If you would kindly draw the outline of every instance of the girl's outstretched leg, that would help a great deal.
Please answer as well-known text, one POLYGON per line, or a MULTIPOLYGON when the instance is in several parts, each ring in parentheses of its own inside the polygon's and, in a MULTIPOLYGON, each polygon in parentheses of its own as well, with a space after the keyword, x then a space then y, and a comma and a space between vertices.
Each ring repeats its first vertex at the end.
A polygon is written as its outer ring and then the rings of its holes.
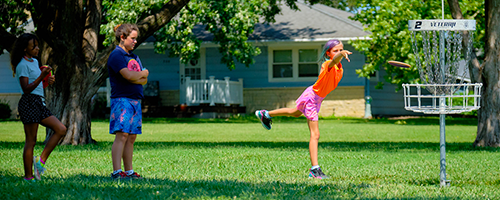
POLYGON ((255 111, 255 113, 256 117, 260 120, 264 128, 265 128, 270 131, 272 122, 271 118, 277 116, 289 116, 298 117, 302 115, 302 112, 300 111, 296 108, 282 108, 270 111, 264 110, 259 110, 255 111))
MULTIPOLYGON (((24 124, 25 138, 25 144, 23 152, 23 159, 25 175, 25 179, 30 180, 33 178, 33 173, 32 169, 33 163, 33 155, 34 147, 36 144, 37 138, 38 124, 36 123, 30 123, 28 124, 24 124)), ((39 177, 36 179, 40 179, 39 177)))
POLYGON ((300 111, 296 108, 279 108, 281 109, 276 109, 268 112, 271 117, 280 116, 287 116, 298 117, 302 115, 302 112, 300 111))
POLYGON ((318 146, 320 134, 319 129, 318 121, 313 121, 308 119, 308 124, 310 132, 309 150, 312 167, 311 166, 309 177, 313 178, 323 179, 330 178, 324 174, 319 166, 318 161, 318 146))
POLYGON ((66 135, 67 128, 54 116, 50 116, 42 120, 41 123, 43 125, 54 130, 55 133, 51 136, 46 144, 44 149, 41 155, 40 154, 40 159, 45 163, 50 155, 61 139, 63 137, 66 135))

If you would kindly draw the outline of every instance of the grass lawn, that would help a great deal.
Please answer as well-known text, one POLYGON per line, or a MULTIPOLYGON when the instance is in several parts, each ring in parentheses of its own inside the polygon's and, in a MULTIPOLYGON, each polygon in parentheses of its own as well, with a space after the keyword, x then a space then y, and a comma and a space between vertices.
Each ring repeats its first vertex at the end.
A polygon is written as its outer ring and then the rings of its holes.
MULTIPOLYGON (((111 146, 115 136, 108 134, 108 121, 97 121, 92 122, 92 137, 99 143, 85 146, 57 146, 47 162, 47 171, 40 182, 30 184, 23 181, 22 151, 24 143, 24 134, 21 121, 0 121, 0 193, 3 199, 231 199, 235 198, 248 199, 389 199, 400 198, 423 199, 500 199, 500 149, 488 148, 473 148, 472 144, 476 136, 477 119, 448 118, 446 122, 447 156, 447 174, 452 183, 450 187, 439 187, 439 118, 396 120, 379 119, 375 120, 344 118, 320 119, 320 138, 319 161, 323 171, 332 178, 325 180, 307 179, 310 163, 308 149, 309 133, 305 118, 274 118, 273 130, 267 131, 254 118, 236 118, 226 120, 172 119, 144 119, 143 133, 135 143, 134 170, 144 176, 146 180, 122 181, 112 181, 109 176, 112 170, 111 161, 111 146)), ((40 128, 35 154, 41 154, 46 129, 40 128)))

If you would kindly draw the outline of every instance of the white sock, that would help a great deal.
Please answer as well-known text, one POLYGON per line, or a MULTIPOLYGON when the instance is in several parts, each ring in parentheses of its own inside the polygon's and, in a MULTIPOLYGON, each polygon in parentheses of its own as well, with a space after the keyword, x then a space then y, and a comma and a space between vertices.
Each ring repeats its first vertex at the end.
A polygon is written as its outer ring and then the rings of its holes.
POLYGON ((113 171, 113 175, 115 175, 123 171, 121 170, 123 169, 118 169, 120 170, 113 171))
POLYGON ((311 169, 312 170, 319 168, 321 167, 318 165, 314 165, 316 166, 312 166, 311 169))
POLYGON ((133 168, 132 170, 126 171, 124 172, 128 175, 130 175, 134 173, 134 172, 133 168))

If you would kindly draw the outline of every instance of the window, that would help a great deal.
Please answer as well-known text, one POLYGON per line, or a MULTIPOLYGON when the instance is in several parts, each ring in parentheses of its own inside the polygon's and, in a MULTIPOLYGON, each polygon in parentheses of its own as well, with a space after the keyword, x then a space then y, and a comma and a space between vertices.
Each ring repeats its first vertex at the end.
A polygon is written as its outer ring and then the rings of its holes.
POLYGON ((274 60, 273 69, 273 78, 289 78, 293 77, 293 67, 292 54, 292 50, 274 50, 273 53, 273 62, 274 60))
POLYGON ((282 48, 269 48, 269 64, 269 82, 284 82, 307 81, 312 81, 316 80, 319 74, 320 67, 317 62, 319 55, 320 51, 319 46, 315 47, 304 47, 282 48))
POLYGON ((318 61, 318 50, 316 49, 299 49, 298 52, 299 57, 299 61, 298 65, 299 71, 298 76, 301 77, 318 77, 319 73, 317 59, 318 61))
POLYGON ((185 68, 185 77, 191 77, 191 80, 200 80, 201 78, 201 69, 199 68, 185 68))

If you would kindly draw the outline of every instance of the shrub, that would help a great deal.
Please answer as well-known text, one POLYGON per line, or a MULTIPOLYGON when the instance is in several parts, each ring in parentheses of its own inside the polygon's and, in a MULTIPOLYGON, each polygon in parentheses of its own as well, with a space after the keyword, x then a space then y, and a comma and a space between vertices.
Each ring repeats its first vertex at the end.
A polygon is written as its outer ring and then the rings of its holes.
POLYGON ((11 113, 12 111, 8 103, 9 102, 6 102, 0 101, 0 119, 7 119, 11 117, 11 113))
POLYGON ((95 95, 92 100, 91 107, 92 112, 91 115, 92 119, 102 119, 106 118, 106 114, 109 113, 107 106, 107 101, 105 96, 103 96, 95 95))

